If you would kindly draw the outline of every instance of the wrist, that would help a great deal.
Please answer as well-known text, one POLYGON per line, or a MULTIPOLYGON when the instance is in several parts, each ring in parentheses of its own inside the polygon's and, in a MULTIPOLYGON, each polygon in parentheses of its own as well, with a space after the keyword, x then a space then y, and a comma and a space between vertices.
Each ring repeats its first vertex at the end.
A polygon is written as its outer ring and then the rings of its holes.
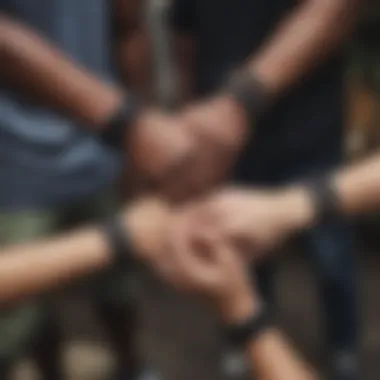
POLYGON ((123 222, 124 228, 128 236, 130 244, 133 249, 133 253, 137 259, 142 259, 146 258, 151 254, 159 251, 163 248, 162 245, 166 241, 164 238, 167 234, 167 229, 171 227, 172 213, 167 203, 156 198, 147 198, 132 203, 123 214, 123 222))
POLYGON ((91 104, 91 115, 90 122, 95 125, 101 133, 105 127, 107 122, 115 112, 117 110, 121 107, 124 101, 124 94, 121 90, 117 89, 111 89, 111 88, 107 91, 103 91, 99 97, 95 92, 94 95, 94 100, 91 104))
POLYGON ((260 299, 247 289, 247 290, 236 295, 231 297, 231 299, 225 299, 220 303, 219 308, 219 312, 222 319, 225 324, 238 324, 244 321, 251 316, 259 313, 262 308, 262 303, 260 299))
POLYGON ((106 243, 107 241, 109 256, 109 260, 115 265, 124 265, 130 263, 132 248, 132 244, 130 238, 129 231, 125 227, 123 218, 121 214, 117 214, 108 217, 103 223, 103 230, 106 243))
POLYGON ((289 229, 295 231, 306 229, 312 226, 315 222, 315 209, 312 198, 306 188, 299 186, 287 188, 279 193, 277 197, 279 204, 278 208, 284 215, 284 220, 287 221, 289 229))
POLYGON ((221 92, 234 101, 236 105, 238 105, 242 113, 243 113, 248 124, 250 124, 257 119, 258 115, 262 114, 267 108, 271 97, 269 91, 259 77, 255 76, 250 71, 243 70, 234 73, 229 77, 221 92))
POLYGON ((107 117, 102 120, 101 135, 104 142, 111 146, 120 148, 124 146, 126 140, 130 134, 133 126, 140 113, 140 104, 136 98, 132 95, 126 94, 115 103, 114 107, 107 115, 107 117))

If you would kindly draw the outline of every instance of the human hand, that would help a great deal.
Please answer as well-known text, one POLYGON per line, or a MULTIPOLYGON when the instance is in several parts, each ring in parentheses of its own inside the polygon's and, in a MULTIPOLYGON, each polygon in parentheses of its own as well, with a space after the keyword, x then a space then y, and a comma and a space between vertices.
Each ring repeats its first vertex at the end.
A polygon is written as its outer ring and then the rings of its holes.
POLYGON ((134 250, 133 254, 135 254, 138 260, 149 265, 155 266, 166 247, 169 226, 173 217, 172 211, 167 203, 158 197, 147 197, 136 201, 126 207, 123 213, 123 219, 125 227, 134 250))
POLYGON ((165 184, 164 192, 182 193, 184 197, 205 192, 217 184, 226 177, 228 173, 234 164, 238 154, 242 148, 247 137, 247 126, 243 115, 238 106, 228 99, 220 97, 190 105, 183 110, 180 115, 186 126, 194 137, 196 141, 196 148, 191 161, 188 161, 188 165, 177 172, 175 178, 169 179, 165 184))
POLYGON ((278 190, 252 190, 244 188, 228 188, 214 194, 204 201, 192 206, 191 211, 193 222, 189 227, 193 231, 187 231, 187 239, 193 238, 199 240, 203 238, 204 245, 207 242, 204 231, 211 228, 224 238, 240 247, 246 248, 249 253, 254 254, 256 259, 260 258, 262 254, 270 251, 277 247, 291 234, 309 226, 313 219, 313 204, 307 193, 301 188, 278 190))
POLYGON ((165 114, 158 111, 150 110, 141 112, 131 129, 127 142, 126 152, 127 156, 127 166, 136 178, 147 180, 151 183, 158 183, 171 174, 175 172, 177 168, 182 168, 191 158, 195 152, 195 141, 192 133, 186 126, 186 121, 178 116, 165 114))
POLYGON ((259 300, 253 289, 247 269, 244 261, 232 246, 221 240, 209 230, 207 238, 209 244, 205 245, 199 244, 183 235, 189 230, 186 225, 193 222, 185 213, 176 217, 176 221, 172 225, 167 253, 171 260, 162 260, 158 268, 162 278, 177 289, 191 294, 195 294, 207 299, 210 303, 221 315, 226 322, 234 322, 250 315, 255 308, 260 306, 259 300))

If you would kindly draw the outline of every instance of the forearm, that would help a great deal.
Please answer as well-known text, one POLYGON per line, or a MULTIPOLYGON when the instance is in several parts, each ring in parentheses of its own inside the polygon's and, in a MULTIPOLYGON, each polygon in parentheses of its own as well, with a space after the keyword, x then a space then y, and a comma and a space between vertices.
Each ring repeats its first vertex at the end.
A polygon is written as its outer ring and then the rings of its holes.
POLYGON ((355 0, 304 0, 295 9, 279 26, 272 37, 264 44, 261 50, 248 61, 248 68, 266 87, 271 94, 275 96, 294 84, 315 67, 341 44, 349 35, 355 22, 356 13, 355 8, 359 2, 355 0))
POLYGON ((79 231, 42 241, 8 247, 0 248, 0 304, 15 302, 19 299, 45 291, 53 287, 101 270, 112 264, 116 256, 133 254, 132 259, 148 260, 162 250, 161 243, 172 216, 168 205, 157 198, 144 198, 130 204, 127 209, 123 211, 118 222, 123 224, 118 226, 117 237, 114 226, 112 232, 107 228, 97 227, 87 228, 79 231), (116 253, 112 250, 117 246, 116 253), (125 232, 125 237, 119 234, 125 232))
POLYGON ((264 380, 317 380, 317 376, 312 371, 301 359, 289 344, 281 333, 277 329, 272 329, 266 331, 257 339, 250 344, 247 350, 252 367, 254 370, 253 377, 264 380))
POLYGON ((380 208, 380 154, 378 154, 373 157, 360 163, 337 172, 333 178, 338 194, 342 211, 346 216, 353 216, 378 209, 380 208))
POLYGON ((114 111, 122 100, 121 91, 114 86, 101 81, 64 55, 31 29, 14 21, 5 15, 0 15, 1 56, 0 63, 0 78, 3 84, 23 91, 25 95, 33 97, 33 100, 62 112, 77 120, 96 127, 101 125, 114 111))
POLYGON ((33 295, 70 280, 100 270, 109 264, 110 257, 104 236, 97 229, 84 229, 84 230, 43 241, 19 245, 8 248, 2 248, 0 254, 0 303, 10 303, 27 296, 33 295))
MULTIPOLYGON (((333 188, 336 193, 338 212, 344 216, 349 217, 354 217, 358 215, 380 209, 380 153, 371 158, 351 166, 327 174, 333 188)), ((307 185, 302 184, 294 186, 291 186, 280 192, 276 198, 276 208, 278 211, 278 217, 282 220, 286 220, 284 230, 290 232, 302 230, 313 226, 317 221, 315 220, 317 215, 313 198, 307 185)))

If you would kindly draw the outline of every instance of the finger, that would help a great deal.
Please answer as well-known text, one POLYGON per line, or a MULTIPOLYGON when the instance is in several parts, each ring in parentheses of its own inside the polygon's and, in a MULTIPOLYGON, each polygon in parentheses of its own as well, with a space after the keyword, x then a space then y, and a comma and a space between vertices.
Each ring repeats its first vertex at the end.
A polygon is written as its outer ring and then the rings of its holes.
POLYGON ((209 274, 209 270, 207 261, 209 260, 206 256, 206 250, 194 241, 192 226, 190 219, 183 221, 184 224, 177 230, 173 248, 173 255, 176 268, 181 275, 182 282, 194 285, 195 286, 204 283, 205 277, 209 274))
POLYGON ((236 246, 228 242, 219 240, 215 245, 216 249, 214 251, 215 259, 219 266, 226 268, 233 268, 242 271, 244 270, 245 264, 242 253, 238 250, 236 246))

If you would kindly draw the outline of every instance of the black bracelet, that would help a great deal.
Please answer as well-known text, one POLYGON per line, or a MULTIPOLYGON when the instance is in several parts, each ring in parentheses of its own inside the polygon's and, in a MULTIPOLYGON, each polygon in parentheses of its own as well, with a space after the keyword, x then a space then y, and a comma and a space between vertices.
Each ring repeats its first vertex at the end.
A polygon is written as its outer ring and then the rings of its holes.
POLYGON ((259 337, 261 333, 265 331, 273 326, 273 322, 272 318, 270 314, 266 308, 262 308, 258 314, 253 314, 247 319, 241 323, 233 325, 226 326, 224 330, 224 335, 227 343, 234 347, 243 348, 251 342, 259 337))
POLYGON ((103 125, 101 137, 104 142, 113 147, 120 149, 122 149, 128 138, 127 129, 129 129, 135 120, 140 110, 140 104, 138 100, 133 96, 129 95, 125 99, 122 104, 111 116, 103 125))
POLYGON ((329 176, 322 176, 310 180, 307 182, 305 187, 308 193, 310 194, 313 204, 315 216, 314 217, 314 224, 320 224, 334 220, 338 219, 341 215, 341 204, 337 190, 334 185, 333 182, 329 176))
POLYGON ((254 120, 267 109, 270 99, 270 95, 265 86, 259 79, 247 71, 235 72, 232 76, 231 75, 223 87, 222 92, 226 93, 234 99, 244 110, 249 120, 254 120))
POLYGON ((105 234, 109 248, 111 254, 113 259, 112 262, 116 265, 125 265, 130 263, 133 256, 133 247, 127 230, 122 219, 121 215, 117 214, 107 218, 102 224, 103 230, 105 234))

